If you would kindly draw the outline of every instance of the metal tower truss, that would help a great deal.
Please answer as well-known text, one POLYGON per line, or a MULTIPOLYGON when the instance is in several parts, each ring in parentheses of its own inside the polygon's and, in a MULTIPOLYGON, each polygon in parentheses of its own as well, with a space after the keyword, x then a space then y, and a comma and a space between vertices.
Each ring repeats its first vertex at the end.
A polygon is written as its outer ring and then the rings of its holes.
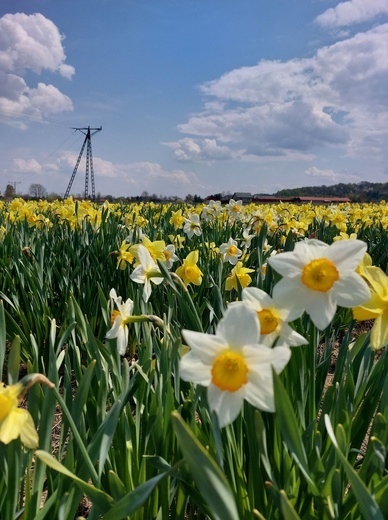
POLYGON ((85 189, 85 198, 88 198, 89 180, 89 174, 91 179, 92 193, 91 197, 93 201, 95 198, 95 186, 94 175, 93 162, 91 141, 91 137, 98 132, 102 130, 102 127, 96 128, 90 128, 89 126, 86 128, 72 128, 75 130, 81 131, 85 136, 85 138, 82 146, 75 166, 68 186, 65 195, 65 199, 69 197, 70 191, 79 166, 85 147, 87 148, 86 157, 85 189))

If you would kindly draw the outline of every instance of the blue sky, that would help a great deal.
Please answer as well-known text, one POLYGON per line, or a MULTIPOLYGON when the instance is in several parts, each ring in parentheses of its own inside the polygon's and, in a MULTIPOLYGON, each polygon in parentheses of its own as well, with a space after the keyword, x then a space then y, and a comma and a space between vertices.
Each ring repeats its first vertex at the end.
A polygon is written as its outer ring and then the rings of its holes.
MULTIPOLYGON (((4 191, 8 182, 14 182, 18 193, 26 193, 32 182, 44 185, 49 192, 65 193, 85 136, 71 127, 103 127, 92 139, 96 193, 116 195, 140 195, 143 191, 164 195, 208 194, 222 192, 273 193, 282 188, 366 181, 388 183, 388 0, 240 0, 84 0, 77 2, 59 2, 51 0, 0 0, 0 191, 4 191)), ((85 161, 83 157, 70 193, 82 195, 85 181, 85 161)))

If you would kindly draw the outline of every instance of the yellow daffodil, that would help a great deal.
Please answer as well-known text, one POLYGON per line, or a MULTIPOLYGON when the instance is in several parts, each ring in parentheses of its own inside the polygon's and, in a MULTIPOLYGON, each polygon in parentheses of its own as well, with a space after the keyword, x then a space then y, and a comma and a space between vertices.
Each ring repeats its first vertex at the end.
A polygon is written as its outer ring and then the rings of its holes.
POLYGON ((291 354, 289 347, 285 345, 271 348, 260 343, 260 323, 254 310, 240 302, 229 307, 218 324, 215 335, 211 335, 188 330, 182 330, 183 337, 191 349, 182 359, 180 365, 180 377, 184 380, 207 387, 207 400, 211 410, 217 414, 220 427, 226 426, 234 421, 239 414, 245 400, 255 407, 268 412, 275 412, 272 369, 279 374, 289 361, 291 354))
POLYGON ((182 214, 182 210, 180 209, 175 212, 172 212, 172 215, 169 221, 169 223, 173 225, 175 230, 176 230, 180 229, 183 225, 185 221, 185 220, 182 214))
POLYGON ((124 241, 123 241, 120 247, 118 252, 117 265, 117 269, 119 269, 124 270, 127 266, 127 264, 132 264, 134 260, 134 256, 130 250, 129 252, 130 245, 124 241))
POLYGON ((248 274, 254 272, 254 269, 243 267, 243 262, 237 262, 237 263, 226 280, 225 287, 226 290, 229 291, 233 289, 238 290, 239 283, 242 288, 244 288, 251 284, 252 279, 248 274))
POLYGON ((388 344, 388 277, 379 267, 369 266, 364 269, 363 274, 370 286, 371 292, 371 297, 366 303, 353 309, 353 317, 358 321, 371 320, 375 320, 371 330, 371 335, 370 339, 372 348, 378 350, 388 344))
POLYGON ((195 285, 200 285, 202 282, 202 278, 203 274, 197 265, 199 257, 198 250, 189 253, 181 266, 176 269, 176 275, 180 277, 183 281, 186 286, 191 283, 195 285))
POLYGON ((7 386, 0 381, 0 442, 7 444, 20 437, 22 443, 27 447, 32 449, 38 447, 38 437, 32 417, 26 409, 18 407, 29 387, 38 382, 46 385, 51 388, 54 386, 46 377, 40 374, 30 374, 14 385, 7 386))

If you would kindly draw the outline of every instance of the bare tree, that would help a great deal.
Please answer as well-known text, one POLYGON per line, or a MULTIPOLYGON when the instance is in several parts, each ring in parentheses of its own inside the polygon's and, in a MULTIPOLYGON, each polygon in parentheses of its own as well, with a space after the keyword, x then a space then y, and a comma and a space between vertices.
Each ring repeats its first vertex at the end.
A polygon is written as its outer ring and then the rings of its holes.
POLYGON ((47 192, 46 188, 42 185, 38 183, 35 183, 31 184, 28 190, 28 194, 32 197, 37 198, 43 198, 47 196, 47 192))

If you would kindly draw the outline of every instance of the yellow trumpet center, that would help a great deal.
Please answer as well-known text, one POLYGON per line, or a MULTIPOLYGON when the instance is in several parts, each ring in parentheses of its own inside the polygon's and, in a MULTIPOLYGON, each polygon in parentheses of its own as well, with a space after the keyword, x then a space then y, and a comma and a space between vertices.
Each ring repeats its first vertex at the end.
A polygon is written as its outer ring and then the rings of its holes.
POLYGON ((201 272, 199 268, 195 265, 190 265, 192 266, 186 266, 185 271, 185 275, 188 280, 193 283, 194 282, 201 276, 201 272))
POLYGON ((339 273, 334 263, 325 258, 321 258, 310 261, 311 262, 304 266, 302 273, 302 282, 309 288, 321 292, 328 292, 339 278, 339 273))
POLYGON ((244 357, 240 354, 229 350, 216 357, 211 370, 213 384, 223 391, 235 392, 248 382, 247 376, 248 370, 244 357))
POLYGON ((231 245, 228 249, 228 254, 232 256, 236 255, 238 251, 237 247, 233 245, 231 245))
POLYGON ((115 321, 118 316, 121 316, 121 313, 117 310, 113 310, 111 316, 111 323, 112 327, 115 321))
POLYGON ((279 322, 278 317, 275 312, 270 309, 263 309, 257 313, 259 318, 261 330, 261 334, 267 334, 271 333, 276 330, 279 322))

